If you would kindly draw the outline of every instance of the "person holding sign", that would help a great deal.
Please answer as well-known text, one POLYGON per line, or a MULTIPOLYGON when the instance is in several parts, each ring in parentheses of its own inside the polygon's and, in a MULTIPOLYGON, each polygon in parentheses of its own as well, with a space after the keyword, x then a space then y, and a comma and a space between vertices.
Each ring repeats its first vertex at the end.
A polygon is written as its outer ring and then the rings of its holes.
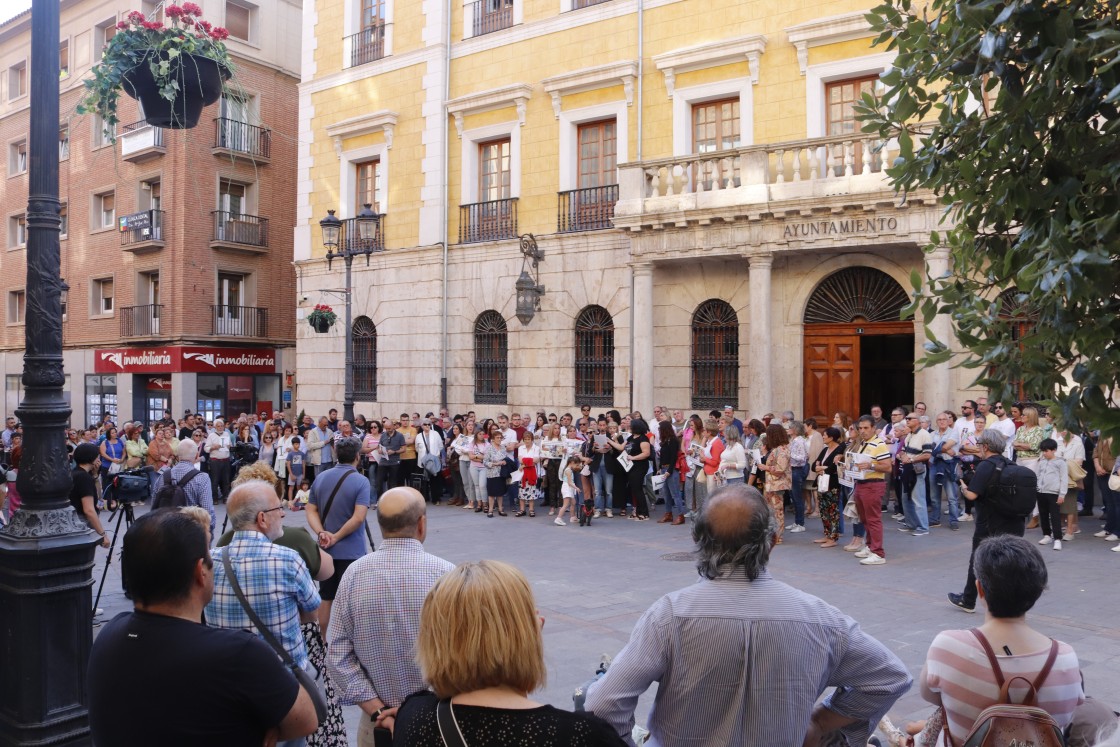
POLYGON ((862 440, 861 446, 851 454, 857 474, 855 478, 855 506, 866 531, 867 547, 855 554, 863 565, 881 565, 886 563, 883 545, 883 527, 881 517, 881 503, 886 486, 885 476, 892 468, 890 449, 878 435, 874 419, 869 415, 862 415, 858 421, 859 435, 862 440))

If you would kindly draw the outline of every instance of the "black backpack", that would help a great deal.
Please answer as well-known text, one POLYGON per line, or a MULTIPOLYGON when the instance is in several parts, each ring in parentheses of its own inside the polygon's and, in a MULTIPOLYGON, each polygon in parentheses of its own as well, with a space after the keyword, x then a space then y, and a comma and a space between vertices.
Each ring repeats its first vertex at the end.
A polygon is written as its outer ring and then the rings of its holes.
POLYGON ((1037 502, 1037 474, 1030 468, 999 458, 994 478, 996 490, 986 490, 984 498, 995 511, 1011 517, 1024 518, 1031 514, 1037 502))
POLYGON ((201 473, 196 469, 190 469, 178 482, 172 482, 171 470, 167 470, 164 474, 161 484, 154 493, 152 510, 168 507, 182 507, 188 505, 188 499, 184 487, 193 479, 201 473))

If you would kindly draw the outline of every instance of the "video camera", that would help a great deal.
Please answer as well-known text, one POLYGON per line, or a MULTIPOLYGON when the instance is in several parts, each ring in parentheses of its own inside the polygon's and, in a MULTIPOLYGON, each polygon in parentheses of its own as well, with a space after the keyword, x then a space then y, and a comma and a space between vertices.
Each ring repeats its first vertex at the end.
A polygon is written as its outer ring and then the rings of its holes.
POLYGON ((133 504, 145 501, 150 497, 150 483, 147 468, 138 468, 125 470, 110 476, 112 480, 111 484, 113 499, 121 503, 133 504))

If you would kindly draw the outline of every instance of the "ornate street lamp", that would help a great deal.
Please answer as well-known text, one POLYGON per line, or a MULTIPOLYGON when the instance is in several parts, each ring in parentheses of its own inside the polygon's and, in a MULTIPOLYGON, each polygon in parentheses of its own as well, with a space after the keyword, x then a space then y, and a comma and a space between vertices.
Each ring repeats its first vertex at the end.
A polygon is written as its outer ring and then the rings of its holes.
POLYGON ((541 299, 545 292, 544 286, 539 283, 539 262, 543 260, 544 256, 532 234, 526 234, 520 237, 520 250, 523 255, 523 266, 519 278, 515 281, 516 301, 516 316, 523 325, 528 325, 541 307, 541 299), (529 271, 531 266, 532 275, 529 271))
POLYGON ((61 302, 59 168, 57 138, 59 115, 59 0, 34 0, 32 9, 29 191, 26 290, 27 307, 23 380, 25 395, 16 412, 24 427, 23 454, 17 484, 24 503, 0 532, 0 683, 0 746, 89 744, 86 680, 87 664, 92 642, 92 573, 95 547, 100 539, 68 503, 72 482, 63 435, 72 413, 63 395, 62 320, 61 302))
POLYGON ((351 271, 354 257, 364 255, 368 267, 370 254, 383 251, 379 235, 380 216, 373 211, 370 203, 366 203, 355 218, 343 220, 336 217, 335 210, 328 210, 328 215, 319 221, 329 270, 335 257, 341 257, 345 264, 345 287, 340 292, 345 298, 344 322, 345 326, 344 391, 343 418, 352 423, 354 415, 353 406, 353 360, 352 293, 351 271))

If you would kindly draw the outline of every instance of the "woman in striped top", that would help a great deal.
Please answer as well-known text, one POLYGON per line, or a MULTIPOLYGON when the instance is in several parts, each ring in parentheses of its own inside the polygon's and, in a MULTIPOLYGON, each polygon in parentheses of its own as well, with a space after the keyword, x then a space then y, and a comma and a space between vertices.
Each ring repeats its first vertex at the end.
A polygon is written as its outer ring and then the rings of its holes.
MULTIPOLYGON (((1028 626, 1025 616, 1047 585, 1047 569, 1040 551, 1026 539, 1010 535, 1001 535, 985 539, 975 551, 974 562, 979 596, 986 601, 986 621, 976 630, 948 630, 936 636, 929 650, 920 681, 922 694, 928 701, 944 708, 952 744, 962 744, 982 710, 997 703, 1000 687, 981 640, 986 638, 994 652, 1004 679, 1020 676, 1032 682, 1036 680, 1049 655, 1052 640, 1028 626)), ((1084 701, 1078 658, 1070 645, 1059 642, 1058 654, 1051 670, 1038 686, 1037 705, 1048 712, 1062 729, 1070 724, 1075 708, 1084 701)), ((1028 687, 1018 682, 1010 690, 1011 701, 1022 703, 1028 687)))

